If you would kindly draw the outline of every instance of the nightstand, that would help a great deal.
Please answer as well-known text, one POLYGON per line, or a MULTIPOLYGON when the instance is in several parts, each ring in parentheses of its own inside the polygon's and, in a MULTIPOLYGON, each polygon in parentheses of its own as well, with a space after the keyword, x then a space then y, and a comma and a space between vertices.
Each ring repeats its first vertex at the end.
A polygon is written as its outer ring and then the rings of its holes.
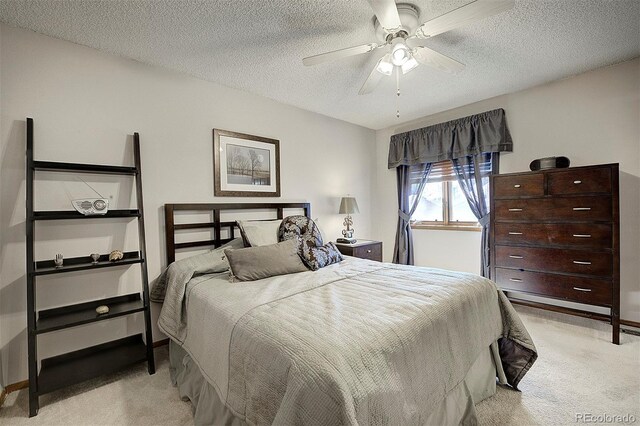
POLYGON ((382 242, 378 241, 359 239, 355 244, 335 243, 341 253, 345 255, 366 259, 382 262, 382 242))

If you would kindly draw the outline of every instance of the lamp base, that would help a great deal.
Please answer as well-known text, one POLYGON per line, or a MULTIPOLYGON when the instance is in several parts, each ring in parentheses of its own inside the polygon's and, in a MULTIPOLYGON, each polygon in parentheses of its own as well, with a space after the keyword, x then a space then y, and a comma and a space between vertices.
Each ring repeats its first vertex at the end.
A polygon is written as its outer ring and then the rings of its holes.
POLYGON ((353 224, 349 216, 348 215, 346 220, 345 218, 345 223, 346 229, 342 229, 342 234, 345 239, 352 239, 353 237, 354 229, 349 226, 353 224))
POLYGON ((345 244, 353 244, 357 242, 357 239, 353 238, 337 238, 336 242, 338 243, 345 244))

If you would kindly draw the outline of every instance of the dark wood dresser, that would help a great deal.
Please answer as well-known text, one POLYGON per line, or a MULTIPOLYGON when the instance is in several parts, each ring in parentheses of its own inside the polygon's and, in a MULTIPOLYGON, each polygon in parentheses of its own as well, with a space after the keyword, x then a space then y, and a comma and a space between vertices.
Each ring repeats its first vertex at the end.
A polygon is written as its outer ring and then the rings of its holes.
POLYGON ((338 249, 342 254, 350 256, 382 262, 382 242, 370 240, 357 240, 357 242, 353 244, 335 243, 338 249))
POLYGON ((498 175, 491 176, 491 224, 490 229, 491 277, 503 290, 608 308, 609 315, 510 298, 513 302, 606 321, 612 323, 613 333, 612 343, 619 344, 619 309, 620 301, 619 278, 619 179, 618 164, 601 165, 498 175))

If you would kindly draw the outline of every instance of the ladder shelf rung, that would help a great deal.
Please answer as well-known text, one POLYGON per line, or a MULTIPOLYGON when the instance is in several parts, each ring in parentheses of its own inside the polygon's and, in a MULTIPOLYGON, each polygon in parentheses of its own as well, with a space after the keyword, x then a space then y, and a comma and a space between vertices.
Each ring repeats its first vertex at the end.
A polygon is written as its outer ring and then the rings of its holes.
POLYGON ((32 273, 36 276, 41 275, 46 275, 96 269, 136 264, 144 262, 138 251, 123 252, 123 259, 116 261, 109 261, 109 254, 102 254, 96 263, 88 256, 78 257, 63 259, 63 266, 57 268, 53 260, 45 260, 35 262, 34 269, 32 273))
POLYGON ((43 161, 34 161, 33 166, 34 170, 39 171, 70 172, 83 173, 104 174, 127 175, 134 175, 138 173, 137 167, 93 164, 72 163, 43 161))
POLYGON ((139 334, 122 339, 41 360, 42 366, 38 376, 38 385, 37 394, 41 395, 86 380, 122 370, 124 368, 147 359, 146 346, 142 339, 143 335, 139 334))
POLYGON ((35 332, 39 334, 105 320, 144 311, 145 307, 139 293, 134 293, 125 295, 102 299, 95 300, 87 302, 38 311, 39 317, 36 323, 36 328, 35 332), (109 312, 105 314, 97 314, 95 310, 100 305, 105 305, 109 307, 109 312))
POLYGON ((98 219, 111 218, 134 217, 140 217, 140 212, 136 209, 126 209, 122 210, 109 210, 105 215, 84 215, 76 211, 34 211, 32 219, 35 220, 56 220, 79 219, 98 219))

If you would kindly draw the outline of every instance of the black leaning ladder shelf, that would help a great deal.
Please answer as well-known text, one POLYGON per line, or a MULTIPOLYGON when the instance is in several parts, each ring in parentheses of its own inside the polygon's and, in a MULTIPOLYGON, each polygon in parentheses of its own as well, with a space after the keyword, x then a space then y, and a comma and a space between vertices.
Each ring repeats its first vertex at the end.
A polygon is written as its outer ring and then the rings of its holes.
POLYGON ((29 416, 35 416, 39 409, 39 396, 70 385, 105 374, 112 373, 139 362, 146 361, 149 374, 155 374, 146 255, 139 134, 133 133, 134 167, 35 161, 33 147, 34 139, 33 118, 27 118, 26 185, 26 247, 29 392, 29 416), (124 258, 116 262, 110 262, 107 254, 102 254, 95 265, 89 256, 64 259, 64 267, 56 268, 53 260, 35 261, 34 256, 34 222, 41 220, 98 219, 121 218, 121 217, 138 218, 139 251, 124 253, 124 258), (99 174, 130 175, 136 179, 137 210, 109 210, 105 216, 86 216, 75 211, 34 211, 34 180, 36 171, 50 171, 99 174), (38 276, 123 266, 140 263, 142 279, 142 299, 139 292, 44 310, 36 311, 36 280, 38 276), (41 360, 41 368, 38 372, 37 335, 54 331, 131 314, 144 312, 145 328, 145 339, 139 334, 41 360), (107 305, 110 309, 107 314, 98 315, 94 309, 101 305, 107 305))

